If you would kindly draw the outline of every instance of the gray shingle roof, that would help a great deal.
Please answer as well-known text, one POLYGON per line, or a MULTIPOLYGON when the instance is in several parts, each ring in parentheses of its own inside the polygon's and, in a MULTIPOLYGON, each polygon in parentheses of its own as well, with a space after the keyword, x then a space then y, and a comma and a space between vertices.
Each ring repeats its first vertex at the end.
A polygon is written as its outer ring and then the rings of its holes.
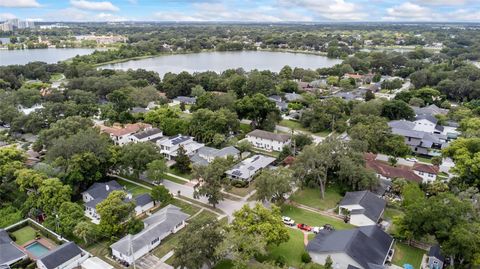
POLYGON ((68 261, 74 257, 84 252, 73 242, 68 242, 45 254, 39 259, 46 267, 48 269, 54 268, 68 261))
POLYGON ((444 261, 444 257, 441 253, 441 250, 440 245, 437 244, 430 247, 428 254, 429 257, 434 257, 442 261, 444 261))
POLYGON ((415 120, 420 120, 424 119, 429 121, 435 124, 437 124, 438 120, 437 118, 432 115, 426 114, 420 114, 415 117, 415 120))
POLYGON ((21 251, 18 247, 16 247, 14 243, 8 234, 4 229, 0 229, 0 265, 10 265, 9 263, 13 261, 16 261, 25 257, 26 257, 26 254, 21 251))
POLYGON ((257 129, 247 134, 247 136, 251 136, 265 139, 277 141, 281 142, 285 142, 289 140, 291 136, 287 134, 281 134, 265 131, 263 130, 257 129))
POLYGON ((170 234, 174 227, 186 220, 190 216, 182 212, 180 208, 172 205, 167 206, 144 220, 145 228, 140 233, 133 235, 127 235, 109 247, 125 255, 130 256, 132 253, 132 248, 134 253, 147 245, 150 245, 153 240, 158 238, 161 240, 170 234))
POLYGON ((140 195, 136 197, 135 198, 135 204, 138 206, 143 206, 153 201, 151 196, 147 193, 140 195))
POLYGON ((114 180, 112 180, 107 182, 101 183, 96 182, 87 190, 83 193, 87 193, 95 199, 101 198, 105 199, 112 191, 117 190, 122 190, 123 188, 119 183, 114 180))
POLYGON ((177 101, 182 103, 182 102, 186 104, 195 104, 196 100, 196 97, 179 96, 173 99, 173 100, 177 101))
POLYGON ((388 253, 393 242, 393 238, 375 225, 371 226, 365 226, 350 230, 332 231, 323 230, 312 240, 311 240, 307 246, 307 251, 315 253, 334 253, 343 252, 349 256, 364 268, 374 269, 383 266, 388 253))
POLYGON ((358 205, 362 206, 365 210, 352 210, 351 214, 363 214, 372 220, 376 222, 379 220, 384 210, 386 205, 386 201, 378 197, 374 194, 369 191, 358 191, 356 192, 347 192, 344 197, 340 202, 340 206, 351 205, 358 205))
POLYGON ((163 132, 159 129, 157 128, 153 128, 151 129, 150 129, 133 134, 137 139, 141 139, 154 135, 161 133, 163 132))

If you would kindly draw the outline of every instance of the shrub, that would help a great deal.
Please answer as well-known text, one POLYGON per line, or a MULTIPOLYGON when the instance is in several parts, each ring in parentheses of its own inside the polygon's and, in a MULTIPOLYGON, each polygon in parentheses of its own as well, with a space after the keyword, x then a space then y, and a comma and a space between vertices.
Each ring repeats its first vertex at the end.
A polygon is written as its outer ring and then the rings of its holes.
POLYGON ((231 185, 238 188, 242 188, 247 187, 248 183, 248 182, 241 180, 232 180, 231 185))
POLYGON ((313 260, 312 259, 308 252, 304 251, 302 254, 301 259, 303 263, 309 263, 313 260))
POLYGON ((280 267, 281 267, 285 266, 286 262, 286 258, 284 256, 280 255, 281 256, 278 256, 275 260, 276 265, 280 267))

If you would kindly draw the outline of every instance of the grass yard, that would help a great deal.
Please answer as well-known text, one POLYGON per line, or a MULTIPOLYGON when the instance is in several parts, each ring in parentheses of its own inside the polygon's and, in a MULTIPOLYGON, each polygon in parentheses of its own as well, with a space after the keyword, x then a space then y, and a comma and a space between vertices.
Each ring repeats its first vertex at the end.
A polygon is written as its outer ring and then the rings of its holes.
POLYGON ((317 135, 323 137, 325 137, 331 132, 327 131, 320 131, 322 132, 313 133, 309 130, 308 129, 303 127, 299 121, 282 119, 283 120, 278 123, 278 125, 290 128, 291 129, 292 129, 304 132, 304 133, 317 135))
POLYGON ((415 268, 420 268, 421 263, 423 255, 426 254, 424 250, 409 246, 403 243, 397 242, 395 245, 395 251, 392 263, 398 266, 404 267, 402 266, 405 264, 410 264, 415 268))
POLYGON ((291 229, 289 228, 288 230, 290 237, 289 241, 281 244, 277 246, 270 247, 269 251, 268 260, 275 261, 276 258, 280 256, 284 256, 286 263, 286 265, 296 267, 294 268, 299 268, 302 263, 301 256, 305 249, 303 233, 299 230, 291 229))
POLYGON ((406 159, 407 158, 416 158, 418 161, 427 163, 431 164, 431 158, 427 158, 422 156, 414 155, 416 156, 412 155, 407 155, 406 159))
POLYGON ((254 190, 255 190, 255 181, 252 181, 249 185, 248 187, 242 188, 233 187, 233 186, 227 190, 225 190, 226 192, 234 194, 240 196, 244 197, 248 195, 248 194, 254 190))
POLYGON ((26 226, 22 228, 11 233, 16 237, 15 243, 19 244, 17 245, 22 245, 29 241, 30 241, 36 238, 36 234, 37 232, 35 229, 30 226, 26 226))
POLYGON ((296 223, 303 223, 312 226, 322 226, 326 224, 330 224, 339 230, 349 229, 355 227, 350 224, 344 222, 344 221, 325 216, 293 206, 289 205, 283 205, 282 208, 282 213, 284 216, 288 216, 295 220, 296 223))
POLYGON ((139 186, 133 183, 120 179, 117 178, 116 180, 120 185, 124 186, 127 190, 127 192, 131 193, 133 197, 135 197, 145 193, 150 193, 150 190, 141 186, 139 186))
POLYGON ((230 269, 234 267, 232 266, 234 266, 232 261, 230 260, 223 260, 219 262, 212 268, 215 269, 230 269))
POLYGON ((289 198, 294 202, 308 206, 316 209, 325 210, 335 208, 340 201, 343 197, 339 192, 338 188, 334 187, 327 187, 325 194, 325 198, 321 200, 320 191, 318 188, 311 188, 305 187, 307 188, 299 189, 289 198))
POLYGON ((200 211, 200 207, 193 205, 178 199, 174 199, 170 204, 174 205, 182 209, 182 211, 191 216, 200 211))
POLYGON ((168 180, 176 183, 180 184, 184 185, 183 184, 187 183, 187 181, 183 180, 180 179, 169 175, 164 174, 163 177, 168 180))
POLYGON ((168 170, 169 173, 188 179, 192 179, 193 177, 192 173, 182 173, 177 169, 173 167, 170 167, 168 170))

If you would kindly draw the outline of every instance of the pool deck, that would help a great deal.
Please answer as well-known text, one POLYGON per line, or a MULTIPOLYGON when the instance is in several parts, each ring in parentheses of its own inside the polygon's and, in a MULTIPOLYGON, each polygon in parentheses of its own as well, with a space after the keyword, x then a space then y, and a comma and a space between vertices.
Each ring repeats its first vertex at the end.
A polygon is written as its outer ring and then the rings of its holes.
POLYGON ((19 247, 24 253, 28 255, 29 258, 33 260, 38 260, 36 259, 40 258, 35 256, 27 250, 26 247, 36 242, 40 243, 40 244, 49 249, 49 251, 53 250, 57 245, 45 238, 41 238, 37 239, 31 240, 20 246, 19 247))

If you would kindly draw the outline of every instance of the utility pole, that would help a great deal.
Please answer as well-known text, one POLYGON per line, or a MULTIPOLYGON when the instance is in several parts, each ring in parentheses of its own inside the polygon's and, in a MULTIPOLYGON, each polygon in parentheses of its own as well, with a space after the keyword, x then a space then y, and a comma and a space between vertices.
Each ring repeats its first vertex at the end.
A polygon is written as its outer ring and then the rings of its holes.
POLYGON ((291 131, 292 135, 293 149, 293 157, 297 156, 296 155, 296 142, 294 136, 294 130, 292 127, 291 131))

